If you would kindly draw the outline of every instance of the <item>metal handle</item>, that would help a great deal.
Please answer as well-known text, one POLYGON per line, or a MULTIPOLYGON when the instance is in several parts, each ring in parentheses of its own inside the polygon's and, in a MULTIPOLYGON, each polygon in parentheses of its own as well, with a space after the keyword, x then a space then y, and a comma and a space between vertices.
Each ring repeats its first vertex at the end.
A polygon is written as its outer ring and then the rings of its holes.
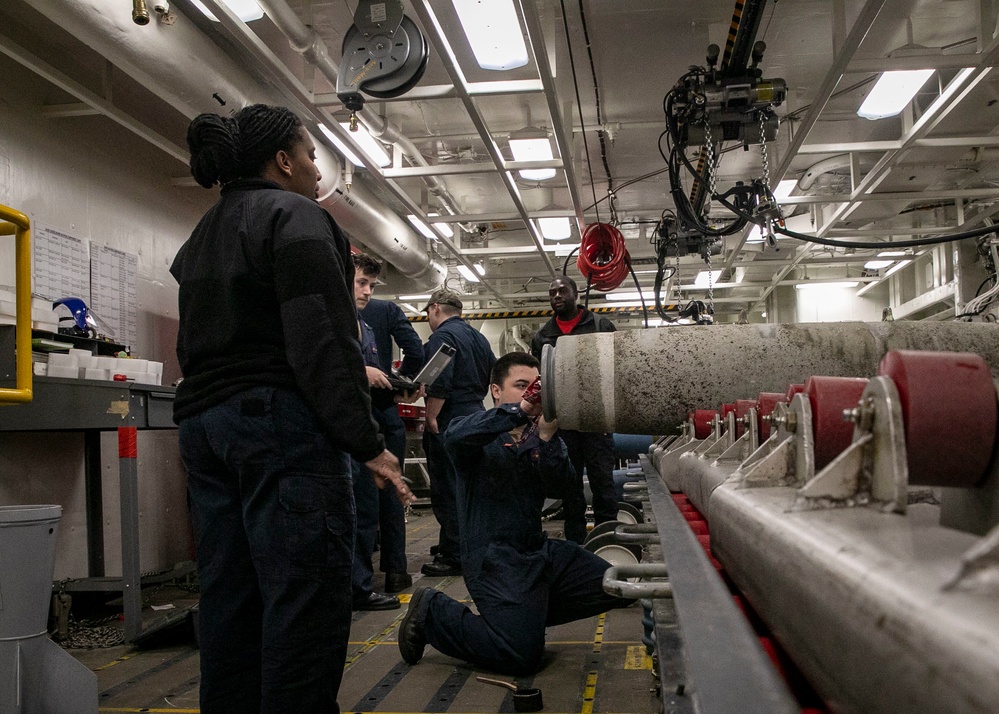
POLYGON ((658 541, 658 529, 656 525, 647 523, 639 524, 625 524, 616 527, 614 532, 615 536, 620 542, 649 544, 658 541))
POLYGON ((15 238, 15 299, 16 303, 15 334, 15 389, 6 388, 0 389, 0 402, 25 403, 32 401, 33 395, 33 376, 31 360, 31 277, 30 219, 24 214, 6 206, 0 206, 0 236, 13 234, 15 238))
POLYGON ((628 493, 647 492, 648 487, 647 483, 643 482, 637 482, 627 483, 627 482, 623 484, 623 492, 628 493))
POLYGON ((602 585, 605 592, 615 596, 627 599, 642 599, 667 598, 672 597, 672 588, 670 582, 629 582, 626 578, 663 578, 668 576, 666 565, 662 563, 654 563, 648 564, 641 563, 616 566, 612 566, 605 572, 602 585))
POLYGON ((476 680, 480 682, 490 684, 507 688, 517 693, 518 688, 516 684, 480 676, 476 676, 476 680))

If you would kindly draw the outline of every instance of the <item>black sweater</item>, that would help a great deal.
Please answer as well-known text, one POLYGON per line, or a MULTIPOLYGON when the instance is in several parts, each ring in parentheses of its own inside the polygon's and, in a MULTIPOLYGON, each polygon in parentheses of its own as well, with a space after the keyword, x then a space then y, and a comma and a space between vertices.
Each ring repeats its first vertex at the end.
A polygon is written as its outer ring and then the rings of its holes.
POLYGON ((204 216, 177 255, 170 271, 179 283, 180 320, 177 351, 184 378, 177 390, 173 419, 178 422, 249 388, 266 385, 296 390, 314 410, 333 445, 364 463, 382 452, 384 445, 372 416, 353 295, 353 269, 348 241, 331 217, 315 202, 263 179, 238 181, 223 188, 219 202, 204 216))
MULTIPOLYGON (((582 306, 577 306, 583 313, 581 319, 568 335, 590 334, 598 332, 616 332, 616 327, 612 322, 603 316, 595 314, 582 306)), ((531 353, 540 360, 544 344, 550 344, 554 347, 557 341, 563 334, 556 321, 554 316, 538 330, 532 338, 531 345, 531 353)))

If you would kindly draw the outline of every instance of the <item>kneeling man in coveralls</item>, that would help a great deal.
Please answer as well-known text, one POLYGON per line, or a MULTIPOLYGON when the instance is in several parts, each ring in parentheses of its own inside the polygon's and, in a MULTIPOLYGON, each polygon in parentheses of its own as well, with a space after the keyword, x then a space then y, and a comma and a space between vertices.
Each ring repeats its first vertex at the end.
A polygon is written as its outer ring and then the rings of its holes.
POLYGON ((427 644, 450 656, 470 662, 474 666, 503 674, 522 675, 536 672, 542 664, 546 627, 590 617, 631 603, 604 593, 601 584, 609 563, 571 541, 549 540, 542 528, 541 514, 545 496, 561 493, 573 477, 565 445, 557 435, 557 423, 544 421, 534 382, 539 376, 539 361, 526 353, 510 353, 497 360, 492 372, 490 389, 496 408, 453 420, 443 437, 457 473, 462 565, 466 585, 479 614, 439 591, 425 587, 415 590, 398 635, 402 658, 411 665, 420 660, 427 644))

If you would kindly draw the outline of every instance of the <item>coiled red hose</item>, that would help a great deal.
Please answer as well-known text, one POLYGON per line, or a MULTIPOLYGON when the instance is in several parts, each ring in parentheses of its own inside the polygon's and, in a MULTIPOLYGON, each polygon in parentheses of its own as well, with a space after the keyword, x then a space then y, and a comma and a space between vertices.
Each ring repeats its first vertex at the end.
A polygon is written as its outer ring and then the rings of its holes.
POLYGON ((624 242, 623 236, 617 228, 611 225, 602 223, 593 223, 586 227, 582 235, 580 251, 577 260, 577 268, 590 285, 600 291, 605 292, 617 289, 629 273, 630 257, 624 242))

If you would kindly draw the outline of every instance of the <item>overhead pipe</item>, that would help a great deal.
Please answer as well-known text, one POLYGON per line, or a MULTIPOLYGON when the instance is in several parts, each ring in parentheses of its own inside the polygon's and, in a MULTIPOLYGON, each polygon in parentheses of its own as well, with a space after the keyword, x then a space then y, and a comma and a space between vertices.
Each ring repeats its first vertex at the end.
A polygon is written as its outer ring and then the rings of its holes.
MULTIPOLYGON (((87 45, 182 114, 191 118, 201 113, 234 111, 251 103, 285 104, 284 99, 255 79, 179 11, 173 10, 176 19, 172 26, 154 22, 142 28, 135 25, 127 8, 118 0, 26 0, 27 4, 87 45)), ((344 195, 340 159, 317 140, 317 162, 324 177, 320 185, 320 204, 357 240, 381 255, 402 273, 431 287, 439 285, 446 269, 427 252, 425 239, 414 232, 371 192, 351 187, 350 200, 341 200, 344 195)))

